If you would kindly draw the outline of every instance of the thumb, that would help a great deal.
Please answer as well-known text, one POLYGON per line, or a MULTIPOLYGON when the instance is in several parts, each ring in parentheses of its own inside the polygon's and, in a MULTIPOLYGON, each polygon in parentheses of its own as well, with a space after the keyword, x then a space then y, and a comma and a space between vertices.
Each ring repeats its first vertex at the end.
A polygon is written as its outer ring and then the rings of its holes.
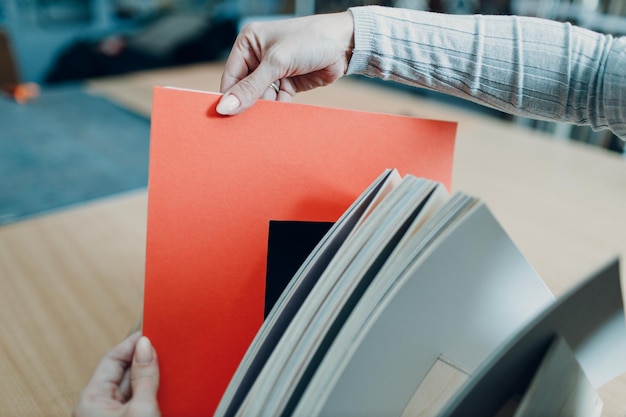
POLYGON ((130 375, 132 391, 133 393, 131 402, 143 409, 151 409, 158 413, 157 394, 159 383, 159 371, 156 353, 151 343, 147 337, 143 336, 138 340, 136 345, 130 375))
POLYGON ((261 62, 257 69, 231 87, 223 96, 217 106, 216 111, 223 115, 233 115, 238 114, 250 107, 259 99, 270 84, 281 77, 274 76, 274 73, 267 64, 261 62))

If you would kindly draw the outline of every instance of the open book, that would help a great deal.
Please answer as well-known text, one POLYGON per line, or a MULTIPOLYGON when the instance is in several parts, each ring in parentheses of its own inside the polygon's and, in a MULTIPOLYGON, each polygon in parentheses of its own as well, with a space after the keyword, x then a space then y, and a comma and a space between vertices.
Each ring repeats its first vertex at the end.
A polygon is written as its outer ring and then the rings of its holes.
POLYGON ((499 417, 510 415, 521 416, 540 415, 585 416, 599 415, 602 407, 595 390, 614 378, 626 372, 626 329, 618 260, 616 259, 599 268, 580 284, 550 305, 494 352, 468 380, 461 390, 454 394, 441 415, 448 417, 460 417, 468 415, 493 415, 500 409, 499 417), (519 414, 508 414, 502 411, 506 404, 516 403, 519 407, 513 409, 519 414))
POLYGON ((261 103, 250 110, 250 118, 221 118, 206 110, 219 96, 172 89, 158 89, 153 120, 144 332, 153 339, 162 367, 161 403, 163 415, 272 416, 414 416, 441 415, 524 416, 555 409, 574 410, 581 415, 596 416, 602 407, 594 389, 626 369, 626 331, 616 263, 604 268, 564 299, 556 300, 483 202, 460 191, 450 195, 451 127, 444 122, 410 120, 280 103, 261 103), (293 131, 266 134, 267 119, 282 112, 294 124, 293 131), (389 128, 384 139, 355 122, 363 116, 389 128), (278 288, 272 281, 276 264, 296 265, 278 288), (413 136, 416 122, 440 141, 405 139, 413 136), (449 376, 446 390, 433 402, 426 393, 449 376), (320 127, 319 119, 338 122, 330 131, 320 127), (310 129, 296 140, 288 135, 302 129, 304 123, 310 129), (265 278, 276 295, 264 298, 265 278), (560 392, 554 385, 564 381, 570 383, 560 392), (545 404, 547 389, 555 403, 545 404))
POLYGON ((590 280, 557 302, 484 204, 460 192, 450 197, 438 183, 410 176, 401 179, 396 170, 387 170, 360 196, 319 243, 299 269, 271 311, 244 358, 217 410, 217 416, 363 416, 442 415, 467 416, 600 415, 601 403, 594 389, 626 370, 626 330, 616 262, 600 270, 590 280), (469 377, 465 387, 451 392, 447 410, 428 408, 416 414, 414 397, 434 365, 443 361, 469 377))

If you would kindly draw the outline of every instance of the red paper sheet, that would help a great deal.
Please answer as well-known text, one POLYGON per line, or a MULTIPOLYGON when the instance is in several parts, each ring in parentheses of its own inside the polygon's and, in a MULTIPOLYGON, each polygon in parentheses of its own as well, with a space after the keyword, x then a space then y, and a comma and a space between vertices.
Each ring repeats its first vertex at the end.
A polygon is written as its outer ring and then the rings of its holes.
POLYGON ((264 288, 269 220, 335 221, 360 193, 386 168, 398 168, 401 174, 410 173, 440 181, 450 188, 456 124, 408 117, 333 109, 289 103, 261 101, 243 114, 232 117, 219 116, 214 110, 220 96, 216 94, 156 87, 153 104, 150 161, 148 222, 143 331, 151 339, 158 353, 161 370, 160 404, 164 417, 206 416, 213 413, 231 377, 263 320, 264 288))

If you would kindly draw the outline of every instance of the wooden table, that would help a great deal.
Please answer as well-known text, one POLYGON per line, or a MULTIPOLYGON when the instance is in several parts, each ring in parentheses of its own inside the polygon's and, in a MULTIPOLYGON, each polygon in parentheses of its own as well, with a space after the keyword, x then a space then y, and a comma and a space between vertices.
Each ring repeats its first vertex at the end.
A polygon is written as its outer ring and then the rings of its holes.
MULTIPOLYGON (((141 311, 146 229, 146 190, 140 190, 89 203, 0 228, 0 416, 67 416, 101 354, 124 337, 141 311)), ((626 163, 621 156, 601 149, 559 140, 474 113, 443 105, 406 92, 356 80, 342 79, 335 85, 299 95, 297 102, 459 121, 453 187, 483 198, 557 297, 616 253, 626 260, 626 163)), ((215 91, 219 89, 220 64, 204 64, 187 67, 142 73, 91 82, 88 87, 89 91, 107 96, 132 110, 149 115, 153 85, 166 85, 215 91)), ((626 374, 601 389, 605 404, 603 416, 623 416, 626 411, 626 379, 626 374)), ((626 276, 626 267, 622 263, 622 276, 626 276)))

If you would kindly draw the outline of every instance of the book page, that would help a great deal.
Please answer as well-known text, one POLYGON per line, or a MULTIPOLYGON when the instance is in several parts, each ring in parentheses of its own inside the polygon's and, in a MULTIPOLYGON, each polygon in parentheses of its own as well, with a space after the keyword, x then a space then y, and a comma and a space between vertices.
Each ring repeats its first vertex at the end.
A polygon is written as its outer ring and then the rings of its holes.
POLYGON ((466 380, 468 376, 464 371, 457 368, 440 357, 435 362, 422 381, 413 395, 400 417, 436 417, 447 403, 453 395, 466 380))
POLYGON ((417 258, 397 276, 381 272, 380 279, 373 282, 338 335, 298 403, 295 414, 305 412, 309 415, 400 415, 437 358, 443 355, 452 363, 471 374, 500 345, 553 301, 553 297, 543 282, 484 205, 472 203, 470 198, 467 208, 459 207, 460 216, 454 221, 446 220, 447 215, 437 219, 448 225, 435 235, 427 250, 418 252, 417 258))
POLYGON ((351 309, 350 301, 352 297, 360 297, 357 288, 364 284, 369 268, 373 268, 378 258, 412 213, 418 213, 424 202, 432 193, 435 183, 409 176, 385 198, 339 250, 303 304, 284 335, 275 348, 242 406, 238 415, 253 415, 262 412, 275 416, 285 405, 283 400, 288 400, 290 393, 297 389, 303 371, 307 369, 309 361, 319 354, 318 350, 329 336, 329 331, 338 324, 345 308, 351 309))
POLYGON ((619 264, 617 259, 600 268, 579 285, 541 311, 532 321, 518 331, 489 358, 471 377, 446 408, 441 416, 491 415, 513 396, 522 396, 531 381, 535 371, 548 350, 555 336, 559 335, 569 345, 594 390, 626 371, 626 326, 620 285, 619 264))
POLYGON ((588 379, 573 353, 563 338, 557 336, 550 347, 534 375, 530 385, 523 396, 520 404, 513 417, 529 417, 540 416, 563 417, 600 417, 602 410, 602 400, 588 379))

